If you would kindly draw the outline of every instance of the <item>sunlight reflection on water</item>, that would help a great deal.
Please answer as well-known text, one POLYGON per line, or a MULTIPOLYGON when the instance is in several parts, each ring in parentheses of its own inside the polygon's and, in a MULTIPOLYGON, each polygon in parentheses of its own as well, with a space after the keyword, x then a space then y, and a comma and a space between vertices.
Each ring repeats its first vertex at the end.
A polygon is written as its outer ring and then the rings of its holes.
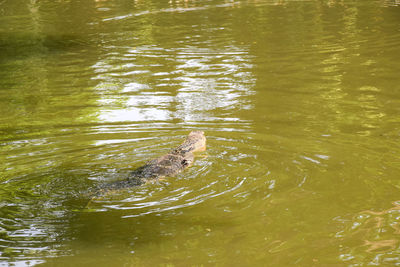
POLYGON ((174 51, 170 49, 165 51, 159 47, 144 47, 128 51, 132 63, 129 68, 129 63, 124 62, 124 71, 121 75, 143 68, 149 69, 149 75, 155 77, 155 81, 151 86, 137 82, 129 81, 125 84, 115 84, 113 76, 108 75, 107 72, 111 73, 118 68, 119 57, 112 53, 113 57, 104 59, 105 63, 99 62, 92 66, 96 73, 102 73, 95 79, 101 81, 98 86, 100 93, 99 103, 113 108, 111 109, 103 109, 98 116, 99 120, 104 122, 157 121, 166 121, 176 119, 188 121, 214 120, 212 116, 208 115, 207 111, 218 109, 237 109, 238 105, 242 108, 251 108, 250 104, 246 102, 244 96, 248 96, 254 93, 251 88, 254 82, 249 71, 252 67, 249 56, 243 51, 236 47, 227 47, 225 51, 205 49, 190 47, 174 51), (139 66, 133 64, 141 58, 147 58, 154 53, 158 54, 157 60, 174 67, 171 72, 173 76, 168 73, 157 72, 159 67, 150 60, 149 65, 139 66), (107 91, 107 85, 112 85, 107 91), (115 64, 111 63, 115 59, 115 64))

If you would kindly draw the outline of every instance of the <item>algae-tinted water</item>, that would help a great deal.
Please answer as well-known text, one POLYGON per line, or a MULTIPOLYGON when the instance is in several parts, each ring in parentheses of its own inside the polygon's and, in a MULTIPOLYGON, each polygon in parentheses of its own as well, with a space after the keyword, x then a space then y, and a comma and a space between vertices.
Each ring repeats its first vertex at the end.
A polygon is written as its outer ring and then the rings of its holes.
POLYGON ((58 266, 325 266, 399 265, 400 171, 400 2, 392 0, 334 1, 164 1, 146 0, 64 1, 0 1, 0 261, 4 264, 58 266), (175 177, 94 200, 87 206, 92 190, 101 184, 125 178, 129 171, 177 146, 192 129, 204 130, 208 139, 207 152, 199 155, 193 167, 175 177))

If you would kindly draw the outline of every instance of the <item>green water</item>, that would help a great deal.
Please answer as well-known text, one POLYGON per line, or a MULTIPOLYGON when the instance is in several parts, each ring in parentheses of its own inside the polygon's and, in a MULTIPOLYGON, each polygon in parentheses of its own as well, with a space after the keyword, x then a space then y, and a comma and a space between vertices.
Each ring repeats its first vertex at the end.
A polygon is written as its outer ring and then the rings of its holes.
POLYGON ((0 265, 81 266, 332 266, 400 265, 400 4, 397 0, 309 1, 251 1, 69 0, 2 0, 0 6, 0 265), (204 130, 207 137, 207 151, 200 154, 193 166, 177 176, 100 199, 86 207, 91 190, 106 183, 125 178, 129 171, 177 146, 192 129, 204 130))

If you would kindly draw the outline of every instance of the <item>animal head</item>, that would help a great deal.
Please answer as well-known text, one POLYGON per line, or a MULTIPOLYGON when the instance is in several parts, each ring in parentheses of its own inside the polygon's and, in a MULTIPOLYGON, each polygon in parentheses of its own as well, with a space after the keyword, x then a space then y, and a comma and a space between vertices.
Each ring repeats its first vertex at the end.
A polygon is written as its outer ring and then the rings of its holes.
POLYGON ((207 150, 206 149, 206 138, 203 131, 195 130, 197 131, 194 131, 190 132, 185 142, 185 143, 187 142, 192 145, 191 146, 192 152, 203 151, 207 150))
POLYGON ((201 151, 205 151, 206 149, 206 139, 203 131, 191 131, 183 143, 175 149, 173 153, 176 153, 183 154, 201 151))

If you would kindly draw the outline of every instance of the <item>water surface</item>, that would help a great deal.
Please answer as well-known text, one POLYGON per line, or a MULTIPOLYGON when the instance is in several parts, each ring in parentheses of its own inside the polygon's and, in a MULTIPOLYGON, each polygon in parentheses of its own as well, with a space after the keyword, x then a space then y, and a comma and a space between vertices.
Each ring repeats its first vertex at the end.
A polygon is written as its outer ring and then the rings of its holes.
POLYGON ((152 0, 64 1, 0 1, 0 259, 2 265, 167 266, 337 266, 395 265, 400 263, 400 184, 399 180, 400 128, 400 3, 396 1, 215 1, 164 1, 152 0), (208 141, 207 152, 201 153, 192 167, 185 172, 157 183, 122 191, 87 204, 93 189, 109 182, 124 179, 128 173, 148 160, 159 156, 178 144, 193 128, 205 131, 208 141))

